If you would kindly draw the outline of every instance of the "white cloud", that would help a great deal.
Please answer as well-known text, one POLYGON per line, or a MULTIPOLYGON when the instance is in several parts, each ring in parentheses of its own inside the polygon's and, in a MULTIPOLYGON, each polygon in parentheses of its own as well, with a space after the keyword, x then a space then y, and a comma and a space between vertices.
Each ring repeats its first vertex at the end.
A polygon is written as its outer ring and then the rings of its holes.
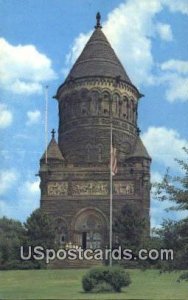
MULTIPOLYGON (((130 0, 121 4, 108 15, 107 20, 103 25, 103 30, 116 52, 131 78, 134 84, 151 83, 153 79, 151 71, 154 63, 151 51, 151 42, 150 38, 154 33, 154 27, 153 18, 162 8, 160 1, 155 0, 149 1, 145 0, 141 1, 135 0, 130 0)), ((67 56, 67 61, 71 66, 79 55, 83 48, 91 33, 81 34, 75 39, 72 49, 67 56)))
POLYGON ((17 198, 18 198, 17 202, 4 199, 0 200, 0 217, 5 216, 12 218, 18 219, 22 221, 25 221, 28 216, 32 213, 32 211, 39 207, 40 192, 39 185, 39 180, 32 181, 26 180, 28 181, 23 182, 17 190, 18 194, 17 198))
POLYGON ((20 45, 14 46, 7 42, 4 38, 0 38, 0 67, 1 71, 0 82, 2 88, 17 94, 23 94, 29 95, 35 93, 42 93, 42 83, 56 78, 56 74, 52 68, 52 63, 50 59, 44 54, 39 52, 34 45, 20 45))
POLYGON ((160 175, 162 174, 157 171, 152 171, 151 174, 151 183, 156 183, 157 182, 158 183, 162 181, 163 177, 164 176, 160 175))
POLYGON ((24 182, 20 188, 19 187, 18 193, 20 200, 18 203, 19 216, 20 215, 22 215, 22 219, 26 219, 32 212, 34 210, 39 207, 40 192, 39 183, 40 183, 38 178, 37 180, 32 181, 28 180, 24 182))
POLYGON ((177 72, 181 74, 188 74, 188 61, 180 60, 170 59, 172 60, 165 61, 165 62, 161 64, 161 69, 165 71, 173 71, 177 72))
POLYGON ((41 114, 39 110, 34 110, 36 111, 29 111, 27 112, 27 116, 28 120, 27 121, 27 125, 31 125, 36 124, 40 121, 41 117, 41 114))
MULTIPOLYGON (((143 84, 165 84, 165 88, 167 87, 166 97, 170 102, 177 100, 183 101, 187 100, 187 79, 179 75, 177 81, 174 80, 172 74, 166 74, 166 69, 162 70, 163 73, 157 78, 154 74, 157 63, 154 58, 152 52, 152 42, 157 33, 160 38, 164 41, 173 41, 173 34, 170 24, 156 22, 156 17, 163 9, 167 8, 172 12, 176 12, 184 14, 188 14, 188 0, 149 0, 129 0, 124 2, 107 15, 107 19, 103 24, 103 30, 121 61, 132 81, 138 87, 143 84)), ((91 32, 85 34, 81 33, 74 41, 71 49, 66 57, 66 64, 63 70, 64 75, 67 75, 68 71, 79 55, 90 36, 91 32)), ((181 62, 178 68, 183 68, 181 62)))
POLYGON ((154 15, 162 9, 160 1, 149 1, 149 2, 145 0, 141 2, 136 0, 132 1, 127 1, 127 3, 121 5, 110 13, 107 20, 104 25, 104 32, 111 43, 117 54, 131 78, 136 85, 152 83, 153 81, 152 70, 154 63, 154 61, 151 50, 151 37, 154 33, 154 26, 153 19, 154 15))
POLYGON ((188 61, 170 59, 170 60, 163 62, 160 66, 161 70, 164 72, 159 78, 159 83, 165 84, 166 88, 166 97, 169 102, 179 101, 183 102, 188 101, 188 61))
POLYGON ((183 14, 188 14, 188 1, 186 0, 163 0, 164 4, 165 4, 169 7, 170 11, 175 12, 179 12, 183 14))
MULTIPOLYGON (((11 90, 11 92, 15 93, 16 94, 23 94, 27 95, 34 94, 41 94, 42 90, 42 86, 41 83, 35 82, 27 82, 21 81, 17 79, 12 83, 11 87, 6 87, 6 84, 5 87, 5 88, 11 90)), ((7 84, 9 82, 5 83, 7 84)), ((23 78, 22 80, 24 80, 23 78)))
POLYGON ((162 40, 168 41, 172 41, 173 40, 173 36, 172 32, 171 27, 169 24, 159 23, 157 23, 156 26, 156 30, 162 40))
POLYGON ((9 110, 8 109, 6 105, 4 104, 0 104, 0 128, 2 129, 7 127, 11 125, 13 120, 13 116, 11 111, 9 110))
POLYGON ((177 164, 174 159, 176 158, 181 159, 185 159, 185 152, 181 149, 184 147, 188 145, 188 141, 184 139, 182 139, 177 131, 173 129, 168 129, 164 127, 149 127, 147 131, 148 132, 143 133, 142 135, 142 139, 152 158, 157 162, 162 164, 166 167, 171 167, 176 169, 177 168, 177 164))
POLYGON ((14 185, 18 178, 18 174, 13 170, 1 170, 0 173, 0 195, 4 194, 6 192, 14 185))
POLYGON ((18 192, 20 196, 20 202, 19 204, 20 208, 24 205, 28 206, 27 207, 27 210, 31 211, 37 207, 39 203, 38 202, 40 194, 39 183, 40 183, 39 180, 31 181, 28 180, 24 182, 19 189, 18 192))
POLYGON ((183 77, 179 75, 175 74, 168 74, 163 78, 165 78, 165 82, 167 82, 166 97, 169 102, 179 101, 183 102, 188 101, 188 77, 183 77))

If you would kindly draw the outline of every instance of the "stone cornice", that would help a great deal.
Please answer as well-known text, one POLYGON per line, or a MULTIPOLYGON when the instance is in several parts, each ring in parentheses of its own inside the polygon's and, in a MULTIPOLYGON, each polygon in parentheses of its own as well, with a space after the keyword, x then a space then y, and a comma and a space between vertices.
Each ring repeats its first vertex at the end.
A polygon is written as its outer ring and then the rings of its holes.
POLYGON ((127 92, 132 94, 136 97, 135 98, 139 99, 143 96, 134 85, 128 83, 118 78, 106 77, 94 77, 90 76, 92 77, 85 77, 77 79, 71 78, 73 79, 69 81, 64 83, 58 88, 57 93, 55 97, 58 101, 62 96, 63 94, 68 92, 69 90, 71 91, 74 89, 78 89, 82 87, 93 88, 108 88, 111 90, 117 89, 121 92, 127 92))

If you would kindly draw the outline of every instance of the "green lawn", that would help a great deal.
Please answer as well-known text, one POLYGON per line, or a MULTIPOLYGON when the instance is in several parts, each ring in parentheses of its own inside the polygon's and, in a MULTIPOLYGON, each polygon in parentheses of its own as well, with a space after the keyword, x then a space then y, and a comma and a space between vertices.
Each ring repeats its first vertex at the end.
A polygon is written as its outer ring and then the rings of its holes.
POLYGON ((91 293, 87 294, 82 291, 81 280, 82 276, 87 270, 75 270, 71 269, 65 270, 40 270, 18 271, 0 271, 0 299, 33 299, 37 300, 42 299, 76 299, 74 300, 83 299, 119 299, 152 299, 165 300, 169 299, 188 300, 188 283, 184 282, 178 283, 176 280, 180 273, 167 273, 160 275, 158 271, 150 270, 146 271, 132 270, 129 271, 132 279, 132 284, 127 288, 123 289, 122 293, 94 294, 91 293))

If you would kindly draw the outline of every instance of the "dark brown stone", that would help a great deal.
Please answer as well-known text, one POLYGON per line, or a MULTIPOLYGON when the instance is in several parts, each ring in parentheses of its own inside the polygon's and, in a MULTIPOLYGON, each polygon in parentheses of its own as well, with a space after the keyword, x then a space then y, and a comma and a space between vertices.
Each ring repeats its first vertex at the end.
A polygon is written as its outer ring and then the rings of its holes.
POLYGON ((56 96, 59 106, 59 127, 57 144, 53 136, 47 150, 48 160, 46 165, 44 153, 41 159, 40 164, 41 192, 41 206, 43 210, 57 218, 62 225, 59 234, 59 238, 62 243, 71 242, 78 245, 89 247, 104 247, 108 245, 109 236, 110 172, 109 168, 110 158, 110 125, 112 121, 113 133, 113 144, 117 150, 118 172, 113 178, 113 212, 116 213, 128 202, 140 207, 140 212, 146 219, 148 225, 147 232, 149 235, 150 185, 150 167, 151 159, 139 136, 139 131, 137 125, 137 113, 138 101, 141 95, 131 82, 120 62, 103 33, 100 27, 97 27, 64 83, 59 88, 56 96))

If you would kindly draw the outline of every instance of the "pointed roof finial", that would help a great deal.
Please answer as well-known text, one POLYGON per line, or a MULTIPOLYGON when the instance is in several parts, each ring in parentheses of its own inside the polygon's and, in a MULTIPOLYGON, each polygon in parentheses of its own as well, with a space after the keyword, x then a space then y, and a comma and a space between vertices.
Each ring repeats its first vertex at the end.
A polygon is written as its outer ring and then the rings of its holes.
POLYGON ((55 133, 57 132, 53 129, 52 128, 51 135, 52 133, 52 138, 55 138, 55 133))
POLYGON ((101 17, 100 12, 97 12, 96 17, 96 24, 95 28, 97 29, 98 28, 102 28, 101 24, 100 23, 101 17))

